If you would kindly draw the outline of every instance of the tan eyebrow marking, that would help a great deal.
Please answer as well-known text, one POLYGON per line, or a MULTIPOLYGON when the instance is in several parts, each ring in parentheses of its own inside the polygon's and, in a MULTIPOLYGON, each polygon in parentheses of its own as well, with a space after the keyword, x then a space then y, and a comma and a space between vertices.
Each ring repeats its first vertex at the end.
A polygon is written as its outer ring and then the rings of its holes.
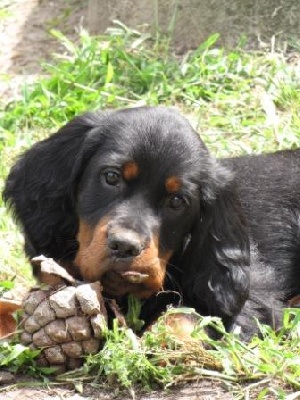
POLYGON ((125 179, 129 181, 135 179, 139 174, 139 168, 138 164, 132 161, 130 161, 123 166, 123 175, 125 179))
POLYGON ((170 176, 172 177, 167 178, 165 184, 166 189, 168 193, 175 193, 179 191, 180 191, 182 184, 181 179, 175 176, 170 176))

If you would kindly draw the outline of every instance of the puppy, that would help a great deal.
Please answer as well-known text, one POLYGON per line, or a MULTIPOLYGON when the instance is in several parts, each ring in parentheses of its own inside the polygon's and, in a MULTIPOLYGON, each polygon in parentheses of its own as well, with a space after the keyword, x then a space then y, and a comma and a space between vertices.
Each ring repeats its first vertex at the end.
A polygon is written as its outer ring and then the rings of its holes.
MULTIPOLYGON (((87 281, 101 280, 106 296, 122 299, 131 293, 144 301, 142 316, 149 323, 162 308, 158 292, 179 293, 180 304, 193 307, 201 314, 221 317, 228 331, 237 324, 241 326, 243 337, 247 339, 257 331, 254 317, 277 328, 286 301, 300 292, 299 244, 300 238, 299 209, 300 151, 281 152, 271 155, 253 156, 222 160, 214 159, 188 121, 172 109, 142 107, 106 112, 88 113, 74 119, 49 138, 38 143, 22 155, 8 176, 4 196, 25 234, 25 250, 29 258, 42 254, 53 258, 75 277, 87 281)), ((34 272, 41 281, 45 279, 33 265, 34 272)))

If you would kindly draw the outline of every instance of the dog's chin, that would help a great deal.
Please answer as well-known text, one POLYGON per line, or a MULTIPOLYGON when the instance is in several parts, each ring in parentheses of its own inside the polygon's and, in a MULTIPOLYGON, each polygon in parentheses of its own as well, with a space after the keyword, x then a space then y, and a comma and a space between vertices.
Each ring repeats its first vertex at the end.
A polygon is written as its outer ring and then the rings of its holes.
POLYGON ((109 271, 103 275, 101 279, 101 283, 103 287, 104 295, 111 298, 116 298, 131 294, 140 299, 145 299, 150 297, 154 294, 161 290, 161 285, 153 286, 153 281, 149 275, 145 274, 141 274, 134 271, 127 271, 123 273, 113 271, 109 271))

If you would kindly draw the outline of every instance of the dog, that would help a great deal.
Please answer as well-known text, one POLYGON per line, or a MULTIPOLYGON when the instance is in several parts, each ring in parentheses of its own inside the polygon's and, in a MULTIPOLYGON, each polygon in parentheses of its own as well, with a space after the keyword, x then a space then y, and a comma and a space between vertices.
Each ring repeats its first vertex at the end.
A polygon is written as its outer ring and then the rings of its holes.
MULTIPOLYGON (((37 143, 22 155, 9 174, 3 195, 24 231, 26 255, 30 258, 42 254, 57 261, 75 278, 86 281, 101 281, 106 296, 121 299, 132 294, 143 301, 142 316, 148 324, 166 305, 158 301, 160 292, 170 293, 170 303, 178 293, 182 305, 192 307, 201 314, 220 317, 229 332, 240 325, 242 338, 247 339, 257 332, 255 317, 262 323, 269 324, 276 329, 280 324, 282 311, 288 300, 300 293, 300 150, 279 152, 274 154, 218 160, 211 156, 202 140, 186 119, 175 110, 161 107, 142 107, 90 113, 75 118, 50 137, 37 143)), ((41 282, 47 280, 33 263, 34 273, 41 282)))

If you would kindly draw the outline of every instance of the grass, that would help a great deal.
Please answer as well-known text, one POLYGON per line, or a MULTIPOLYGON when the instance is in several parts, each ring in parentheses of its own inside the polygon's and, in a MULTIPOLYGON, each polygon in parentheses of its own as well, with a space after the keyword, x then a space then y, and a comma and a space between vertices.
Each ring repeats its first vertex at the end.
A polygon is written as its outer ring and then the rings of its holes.
MULTIPOLYGON (((36 141, 45 137, 74 116, 88 109, 121 107, 139 105, 166 105, 179 107, 198 130, 213 154, 223 156, 269 151, 300 146, 300 65, 288 61, 283 51, 271 49, 268 53, 243 51, 243 46, 230 51, 217 47, 218 35, 213 35, 197 49, 188 53, 183 57, 176 57, 169 48, 167 40, 153 40, 149 35, 130 30, 119 22, 107 36, 92 38, 83 30, 77 43, 73 43, 56 30, 52 32, 65 47, 65 53, 55 57, 50 64, 44 64, 44 75, 32 85, 23 87, 19 98, 2 101, 0 109, 0 191, 10 167, 17 155, 36 141)), ((196 348, 175 347, 173 340, 165 347, 161 346, 160 334, 148 333, 141 341, 130 331, 116 326, 111 332, 104 349, 97 357, 89 357, 83 369, 61 378, 79 383, 83 381, 83 372, 97 384, 104 379, 132 390, 141 382, 148 387, 158 383, 164 386, 182 380, 205 377, 225 382, 238 398, 255 389, 259 398, 266 398, 271 393, 279 399, 286 399, 288 389, 300 390, 299 311, 293 310, 286 313, 283 331, 276 334, 266 327, 261 327, 264 340, 254 338, 248 346, 242 343, 233 335, 225 335, 224 340, 216 342, 203 336, 203 325, 217 322, 204 319, 194 334, 196 338, 209 342, 212 347, 211 353, 222 365, 222 372, 206 369, 202 365, 183 363, 183 357, 189 361, 196 348)), ((0 199, 0 241, 5 244, 0 247, 0 293, 6 290, 13 282, 30 285, 32 281, 29 268, 23 254, 21 237, 0 199)), ((3 343, 1 349, 0 362, 19 371, 28 362, 32 371, 33 355, 25 350, 3 343)), ((294 43, 294 49, 299 50, 300 44, 294 43)))
MULTIPOLYGON (((269 327, 261 326, 262 338, 254 337, 250 343, 246 344, 240 341, 236 335, 226 333, 218 318, 202 317, 196 325, 189 340, 180 340, 169 331, 165 321, 165 317, 161 317, 153 327, 140 338, 136 336, 130 328, 120 327, 115 320, 113 328, 108 331, 103 349, 95 355, 88 356, 83 367, 57 376, 52 384, 63 383, 72 383, 78 391, 82 391, 83 386, 88 383, 97 388, 111 387, 111 390, 126 390, 134 396, 135 391, 149 391, 153 389, 170 387, 175 384, 207 379, 224 384, 234 394, 236 399, 249 398, 265 399, 268 393, 278 399, 289 399, 288 393, 300 393, 300 348, 299 339, 300 313, 295 310, 286 310, 282 329, 275 334, 269 327), (223 334, 223 339, 217 341, 208 337, 204 329, 212 326, 223 334), (200 344, 205 343, 206 349, 200 344)), ((46 383, 51 386, 48 376, 54 369, 38 367, 35 363, 35 358, 38 353, 18 344, 9 344, 5 341, 0 347, 0 365, 15 373, 24 371, 28 375, 42 378, 40 386, 46 383)), ((168 313, 196 314, 190 309, 171 309, 168 313)))

